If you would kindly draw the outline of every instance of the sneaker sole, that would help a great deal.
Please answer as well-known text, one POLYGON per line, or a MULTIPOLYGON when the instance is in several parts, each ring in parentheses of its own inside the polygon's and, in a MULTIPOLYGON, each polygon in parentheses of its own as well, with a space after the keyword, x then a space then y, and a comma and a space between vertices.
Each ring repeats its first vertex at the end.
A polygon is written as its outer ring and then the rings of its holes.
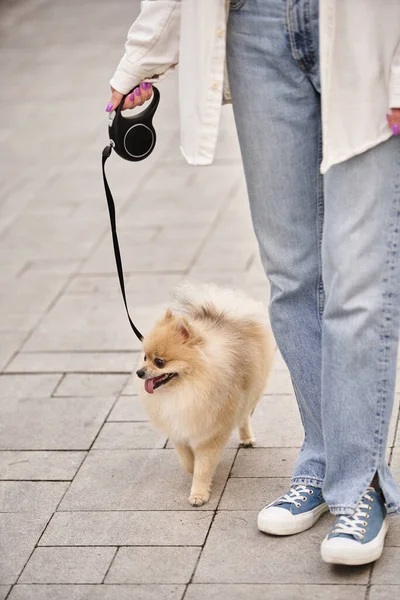
POLYGON ((262 517, 263 518, 258 517, 258 529, 264 533, 280 536, 293 535, 310 529, 329 508, 327 504, 324 503, 306 513, 299 515, 294 515, 292 522, 278 521, 262 517))
MULTIPOLYGON (((370 563, 379 559, 383 550, 385 537, 388 530, 388 519, 386 518, 383 522, 381 529, 375 538, 369 542, 355 546, 354 548, 341 546, 339 543, 334 546, 328 543, 327 537, 321 544, 321 557, 324 562, 331 564, 336 564, 352 566, 357 566, 370 563)), ((339 540, 345 538, 335 538, 339 540)))

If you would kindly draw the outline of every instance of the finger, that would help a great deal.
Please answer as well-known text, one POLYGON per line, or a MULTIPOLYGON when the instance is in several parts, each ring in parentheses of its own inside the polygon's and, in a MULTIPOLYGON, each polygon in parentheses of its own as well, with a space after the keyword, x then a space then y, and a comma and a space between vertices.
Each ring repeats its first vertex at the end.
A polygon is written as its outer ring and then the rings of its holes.
POLYGON ((123 106, 123 110, 130 109, 143 105, 146 101, 150 99, 152 95, 152 85, 149 83, 143 82, 133 90, 126 98, 123 106))
POLYGON ((391 109, 390 113, 387 116, 387 121, 390 128, 395 136, 399 135, 400 131, 400 109, 395 108, 397 109, 391 109))
POLYGON ((121 101, 123 97, 123 94, 112 88, 112 94, 109 102, 106 108, 106 112, 110 112, 116 108, 117 108, 121 101))
POLYGON ((123 107, 123 110, 130 109, 132 109, 143 104, 142 98, 141 95, 141 90, 140 86, 137 86, 131 93, 131 94, 126 97, 123 107))

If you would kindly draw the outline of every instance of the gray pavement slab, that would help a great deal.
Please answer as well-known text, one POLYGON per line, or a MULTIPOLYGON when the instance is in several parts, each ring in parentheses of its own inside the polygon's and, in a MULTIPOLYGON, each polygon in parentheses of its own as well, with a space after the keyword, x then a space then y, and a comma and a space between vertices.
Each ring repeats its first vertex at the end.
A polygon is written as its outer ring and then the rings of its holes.
POLYGON ((375 564, 372 573, 371 584, 385 584, 390 581, 390 583, 400 585, 400 572, 398 567, 400 559, 400 547, 386 547, 380 559, 375 564))
POLYGON ((160 449, 164 447, 167 441, 167 436, 159 432, 152 427, 150 423, 145 422, 129 423, 117 423, 107 422, 103 427, 93 446, 93 449, 148 449, 156 448, 160 449))
MULTIPOLYGON (((296 401, 294 395, 276 395, 271 393, 262 397, 257 406, 251 419, 253 431, 256 441, 256 448, 262 448, 267 447, 280 448, 287 447, 291 448, 301 446, 304 437, 301 430, 301 421, 296 401)), ((237 429, 236 429, 229 443, 230 446, 237 447, 239 443, 239 437, 237 429)))
POLYGON ((0 481, 0 512, 5 513, 33 513, 50 517, 53 513, 67 489, 69 484, 68 482, 50 482, 8 481, 0 481))
POLYGON ((372 585, 370 589, 369 600, 391 600, 400 597, 400 585, 372 585))
POLYGON ((300 448, 256 448, 240 449, 234 464, 231 475, 233 477, 291 477, 293 470, 300 448))
POLYGON ((16 580, 23 568, 41 535, 45 527, 49 516, 32 513, 0 513, 0 584, 13 584, 16 580))
POLYGON ((175 510, 192 510, 196 512, 214 510, 224 487, 236 451, 228 449, 224 450, 221 461, 217 468, 212 489, 210 502, 199 508, 192 508, 188 502, 192 477, 182 469, 175 451, 154 449, 150 451, 138 450, 92 450, 88 456, 60 505, 60 510, 175 510))
POLYGON ((216 516, 205 547, 200 558, 193 581, 199 583, 280 583, 305 584, 311 581, 316 584, 368 584, 370 566, 358 567, 351 570, 343 568, 334 568, 322 562, 320 556, 320 544, 332 522, 332 515, 324 515, 311 530, 295 536, 281 537, 266 536, 257 530, 256 523, 257 512, 229 511, 220 511, 216 516), (224 559, 220 560, 222 554, 224 559))
POLYGON ((100 546, 104 545, 123 546, 188 546, 192 545, 199 546, 204 543, 213 515, 213 511, 113 511, 56 512, 53 517, 38 545, 65 546, 77 545, 100 546))
POLYGON ((122 396, 118 399, 111 412, 107 420, 109 422, 130 422, 147 422, 149 418, 138 397, 129 395, 130 396, 122 396))
MULTIPOLYGON (((300 598, 313 598, 313 600, 364 600, 367 587, 364 585, 349 585, 287 584, 239 584, 235 585, 229 584, 189 584, 187 592, 185 596, 185 600, 243 600, 243 598, 251 598, 251 600, 297 600, 300 598)), ((389 596, 384 600, 389 600, 389 596)))
POLYGON ((0 424, 0 449, 9 450, 62 450, 80 450, 89 448, 105 419, 114 402, 114 398, 39 398, 23 399, 1 398, 0 403, 0 410, 2 417, 0 424))
POLYGON ((67 451, 55 451, 51 452, 41 451, 0 451, 0 480, 45 480, 49 481, 54 480, 72 480, 75 475, 85 456, 85 452, 67 451))
POLYGON ((0 600, 5 600, 6 597, 10 589, 10 586, 8 586, 0 585, 0 600))
POLYGON ((61 374, 42 374, 18 375, 4 374, 0 376, 0 397, 5 398, 19 398, 44 397, 51 396, 62 376, 61 374))
POLYGON ((75 585, 65 585, 15 585, 9 597, 9 600, 181 600, 185 589, 185 585, 75 585))
POLYGON ((129 583, 146 584, 184 584, 188 583, 191 577, 201 550, 199 547, 156 547, 151 547, 120 548, 105 579, 105 583, 118 583, 125 584, 129 583))
POLYGON ((5 372, 22 373, 20 374, 29 373, 77 372, 110 373, 131 373, 133 365, 136 365, 138 360, 138 353, 131 350, 130 351, 112 352, 114 351, 98 352, 37 352, 33 353, 21 352, 11 361, 5 372))
POLYGON ((121 391, 128 377, 122 374, 86 374, 81 374, 67 373, 54 393, 54 397, 63 396, 71 396, 75 397, 86 396, 115 396, 121 391))
POLYGON ((97 583, 101 584, 116 553, 116 548, 109 547, 105 548, 97 547, 68 547, 50 548, 43 547, 35 549, 19 579, 19 583, 44 584, 51 584, 58 583, 62 584, 97 583))
POLYGON ((248 510, 252 511, 259 510, 282 495, 287 492, 290 487, 290 478, 236 478, 230 477, 228 481, 219 505, 219 510, 248 510))

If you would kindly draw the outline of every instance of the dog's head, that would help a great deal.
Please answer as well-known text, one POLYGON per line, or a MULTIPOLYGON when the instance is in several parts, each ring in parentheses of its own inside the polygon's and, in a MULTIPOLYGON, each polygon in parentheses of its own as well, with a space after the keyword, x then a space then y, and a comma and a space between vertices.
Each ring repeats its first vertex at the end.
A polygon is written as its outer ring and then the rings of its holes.
POLYGON ((165 315, 143 340, 144 355, 136 373, 139 378, 144 380, 144 387, 147 393, 152 393, 157 390, 168 389, 194 374, 201 365, 201 348, 203 341, 200 335, 194 331, 192 326, 185 317, 175 315, 168 309, 165 315))

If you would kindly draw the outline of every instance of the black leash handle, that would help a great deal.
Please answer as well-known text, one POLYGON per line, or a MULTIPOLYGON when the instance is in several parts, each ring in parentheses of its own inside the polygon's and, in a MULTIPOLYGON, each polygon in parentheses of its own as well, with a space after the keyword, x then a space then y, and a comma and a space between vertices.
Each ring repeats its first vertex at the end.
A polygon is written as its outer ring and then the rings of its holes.
POLYGON ((105 163, 110 156, 112 151, 112 142, 109 145, 105 147, 102 153, 102 173, 110 220, 114 252, 118 276, 122 295, 125 306, 128 319, 132 329, 139 341, 143 341, 143 336, 135 325, 130 315, 127 303, 123 270, 122 262, 116 226, 116 213, 114 200, 109 187, 105 171, 105 163))

